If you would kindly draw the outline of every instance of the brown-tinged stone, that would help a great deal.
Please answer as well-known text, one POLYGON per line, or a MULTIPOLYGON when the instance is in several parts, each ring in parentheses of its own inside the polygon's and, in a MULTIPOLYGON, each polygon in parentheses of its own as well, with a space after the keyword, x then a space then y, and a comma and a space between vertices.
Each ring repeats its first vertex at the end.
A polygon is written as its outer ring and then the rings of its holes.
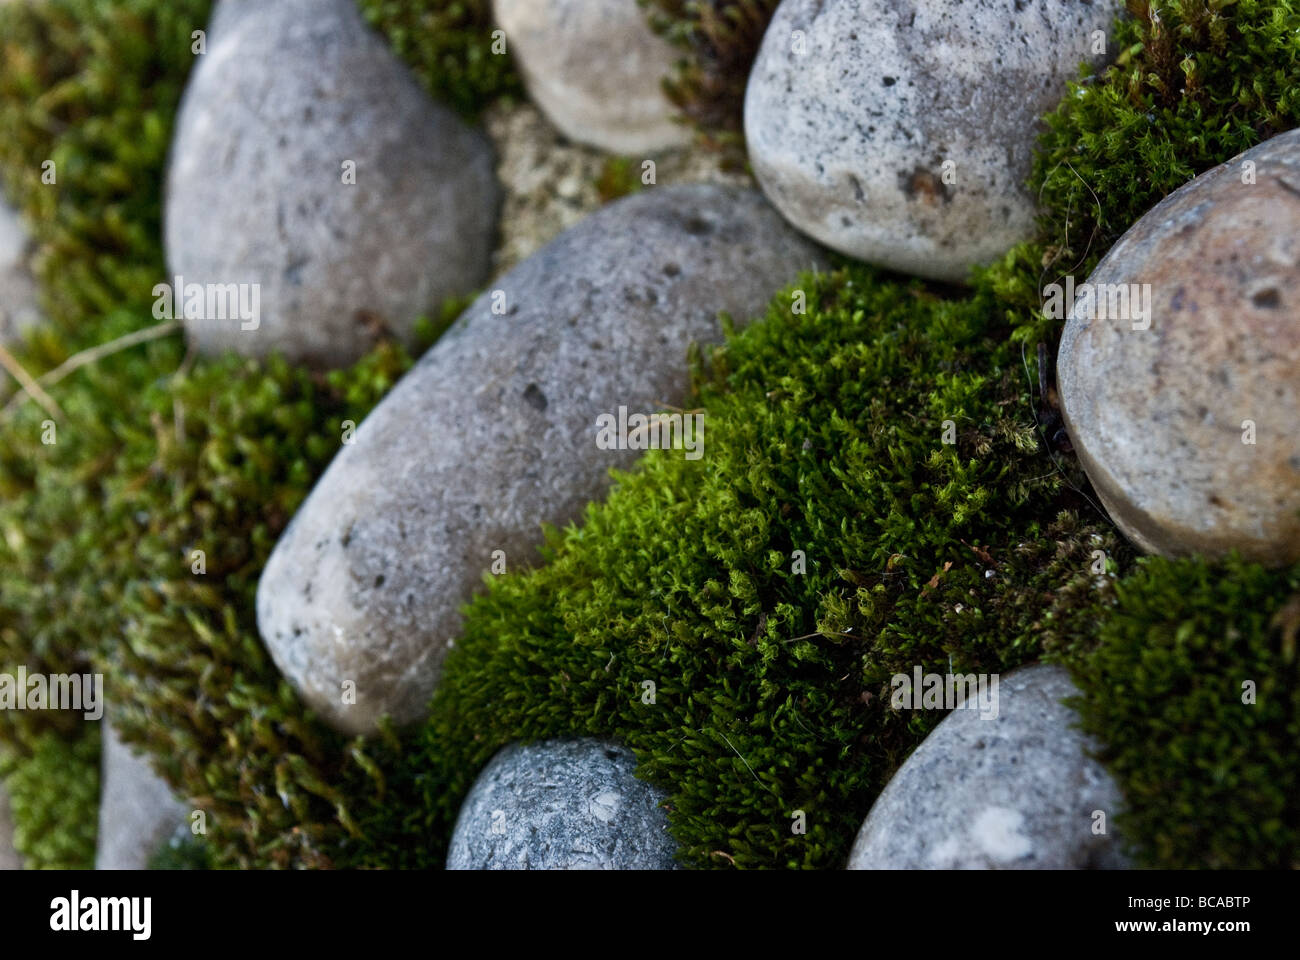
POLYGON ((1143 550, 1168 555, 1222 555, 1233 549, 1250 559, 1277 566, 1300 559, 1300 130, 1276 137, 1194 179, 1157 205, 1124 235, 1088 279, 1091 285, 1140 285, 1150 284, 1150 317, 1119 320, 1099 296, 1091 309, 1076 298, 1061 341, 1057 373, 1069 437, 1101 498, 1122 532, 1143 550))
POLYGON ((1109 59, 1099 40, 1108 38, 1120 0, 965 0, 782 0, 767 30, 747 85, 744 109, 745 137, 754 172, 765 193, 793 225, 839 252, 910 274, 964 283, 972 266, 989 262, 1034 233, 1035 199, 1026 188, 1041 116, 1057 105, 1084 59, 1098 66, 1109 59))

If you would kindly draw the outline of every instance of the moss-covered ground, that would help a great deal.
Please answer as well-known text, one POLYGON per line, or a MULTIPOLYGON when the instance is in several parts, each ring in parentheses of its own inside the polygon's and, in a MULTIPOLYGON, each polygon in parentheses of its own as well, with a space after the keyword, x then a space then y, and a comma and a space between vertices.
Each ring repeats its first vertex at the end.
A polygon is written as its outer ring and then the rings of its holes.
MULTIPOLYGON (((1131 803, 1120 824, 1142 863, 1163 866, 1294 866, 1300 863, 1300 799, 1291 749, 1300 730, 1295 651, 1300 622, 1300 566, 1274 572, 1238 561, 1137 559, 1103 516, 1072 458, 1049 445, 1037 382, 1038 343, 1050 358, 1057 331, 1037 307, 1042 282, 1086 270, 1139 215, 1191 176, 1300 121, 1300 18, 1293 0, 1174 0, 1130 7, 1111 71, 1080 80, 1049 118, 1031 185, 1043 199, 1042 232, 956 293, 850 264, 776 294, 766 314, 694 359, 708 454, 700 462, 652 451, 576 524, 550 533, 547 563, 493 581, 475 601, 427 723, 362 742, 339 737, 309 715, 258 641, 252 595, 268 550, 337 448, 342 420, 359 420, 410 364, 410 357, 387 343, 350 368, 324 373, 270 361, 188 358, 179 336, 165 335, 95 361, 49 387, 58 417, 28 399, 0 416, 0 671, 103 669, 117 727, 210 822, 200 849, 161 851, 158 863, 224 866, 439 866, 460 798, 493 750, 512 739, 580 733, 620 737, 638 752, 641 773, 665 787, 684 861, 707 867, 838 867, 877 791, 937 718, 889 711, 881 697, 896 669, 996 671, 1044 657, 1069 664, 1081 684, 1080 712, 1131 803), (42 422, 57 419, 57 444, 41 443, 42 422), (793 810, 806 811, 808 834, 790 832, 793 810)), ((14 352, 35 376, 54 369, 77 351, 151 326, 149 291, 162 278, 160 185, 173 118, 207 0, 50 0, 0 7, 0 180, 33 225, 50 326, 14 352), (54 158, 59 183, 41 183, 41 162, 54 158)), ((93 855, 98 737, 79 718, 0 712, 0 760, 25 856, 39 867, 85 865, 93 855)), ((363 3, 430 90, 469 115, 516 87, 505 60, 480 60, 487 3, 363 3), (430 41, 423 24, 462 24, 430 41)), ((702 6, 658 4, 661 13, 699 20, 702 6)), ((452 305, 426 327, 430 342, 456 312, 452 305)))

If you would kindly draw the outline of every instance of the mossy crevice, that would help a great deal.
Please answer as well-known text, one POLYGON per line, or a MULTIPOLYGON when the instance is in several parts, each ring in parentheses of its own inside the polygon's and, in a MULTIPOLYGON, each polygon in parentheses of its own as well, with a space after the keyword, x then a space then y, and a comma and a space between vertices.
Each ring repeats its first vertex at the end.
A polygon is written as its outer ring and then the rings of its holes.
POLYGON ((749 72, 779 0, 637 0, 646 10, 652 28, 682 53, 671 74, 664 79, 664 89, 669 98, 701 132, 740 145, 743 122, 743 102, 749 72))
POLYGON ((499 98, 522 96, 522 85, 508 51, 508 43, 500 43, 494 34, 490 0, 356 0, 368 22, 386 38, 397 55, 406 62, 427 92, 436 100, 448 104, 469 120, 477 119, 488 105, 499 98))

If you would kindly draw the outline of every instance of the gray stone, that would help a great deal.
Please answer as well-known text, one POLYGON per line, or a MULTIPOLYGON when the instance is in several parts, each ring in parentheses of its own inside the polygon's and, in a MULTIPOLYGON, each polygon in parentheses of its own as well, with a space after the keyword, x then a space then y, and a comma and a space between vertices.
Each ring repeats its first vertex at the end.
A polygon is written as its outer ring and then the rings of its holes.
POLYGON ((7 792, 2 784, 0 784, 0 871, 7 870, 18 870, 23 868, 22 858, 14 847, 14 825, 10 810, 7 792))
POLYGON ((1041 116, 1057 105, 1082 60, 1104 61, 1089 51, 1094 30, 1109 32, 1121 0, 967 0, 782 0, 766 32, 746 89, 744 127, 750 159, 760 186, 787 219, 808 234, 844 254, 924 277, 963 283, 971 267, 992 260, 1034 233, 1035 201, 1025 188, 1041 116))
POLYGON ((11 343, 19 338, 25 330, 38 324, 41 318, 38 302, 38 288, 29 268, 31 241, 28 233, 17 212, 0 199, 0 345, 11 343))
POLYGON ((568 138, 616 153, 633 154, 682 145, 692 137, 689 128, 673 120, 676 111, 663 92, 662 83, 678 56, 667 42, 652 32, 646 15, 635 0, 493 0, 495 18, 505 32, 508 47, 523 76, 531 98, 568 138))
POLYGON ((403 723, 423 715, 445 654, 461 629, 460 607, 482 583, 499 549, 510 572, 535 559, 543 523, 566 524, 608 488, 610 467, 628 467, 639 451, 598 449, 596 423, 601 414, 661 411, 688 398, 688 345, 720 339, 719 310, 740 322, 763 310, 775 290, 823 261, 823 255, 787 226, 757 192, 708 184, 653 188, 602 208, 496 281, 358 427, 352 443, 343 447, 278 543, 259 583, 257 604, 260 633, 283 673, 326 720, 348 732, 370 732, 383 712, 403 723), (355 682, 356 703, 341 702, 344 682, 355 682))
POLYGON ((101 770, 101 792, 96 862, 96 869, 143 870, 157 849, 180 825, 188 822, 190 810, 175 798, 167 784, 155 774, 147 759, 134 753, 130 747, 122 743, 111 726, 105 723, 103 728, 101 770))
POLYGON ((211 10, 206 31, 208 43, 231 27, 235 20, 249 10, 255 9, 266 0, 215 0, 211 10))
POLYGON ((1300 131, 1281 135, 1196 178, 1159 203, 1118 241, 1087 281, 1107 294, 1074 302, 1060 344, 1058 371, 1062 408, 1069 436, 1097 492, 1119 528, 1142 550, 1169 555, 1221 556, 1234 549, 1249 559, 1280 567, 1300 559, 1300 319, 1300 131), (1248 164, 1253 164, 1254 183, 1242 183, 1248 164), (1121 290, 1129 293, 1129 308, 1116 296, 1121 290), (1134 308, 1134 292, 1143 297, 1143 309, 1134 308))
POLYGON ((254 322, 204 309, 202 319, 185 318, 189 335, 202 351, 264 355, 277 348, 293 359, 337 366, 361 356, 383 330, 409 341, 417 317, 434 311, 446 297, 476 289, 488 276, 499 193, 489 140, 427 97, 382 40, 365 25, 352 0, 276 0, 259 5, 224 5, 182 102, 166 185, 165 242, 169 270, 189 284, 259 284, 260 315, 254 322), (355 183, 344 183, 347 164, 354 164, 355 183))
POLYGON ((1078 694, 1066 671, 1058 666, 1037 665, 1017 670, 1000 678, 996 713, 964 708, 954 709, 909 757, 882 792, 863 825, 850 854, 848 869, 1120 869, 1128 864, 1117 843, 1112 822, 1123 798, 1107 771, 1089 756, 1090 742, 1074 728, 1075 714, 1059 701, 1078 694), (1105 812, 1105 834, 1094 834, 1094 810, 1105 812))
POLYGON ((626 747, 591 739, 508 745, 484 768, 462 806, 451 841, 446 868, 455 870, 494 869, 564 870, 569 869, 674 869, 676 844, 669 832, 661 792, 634 777, 635 757, 626 747))

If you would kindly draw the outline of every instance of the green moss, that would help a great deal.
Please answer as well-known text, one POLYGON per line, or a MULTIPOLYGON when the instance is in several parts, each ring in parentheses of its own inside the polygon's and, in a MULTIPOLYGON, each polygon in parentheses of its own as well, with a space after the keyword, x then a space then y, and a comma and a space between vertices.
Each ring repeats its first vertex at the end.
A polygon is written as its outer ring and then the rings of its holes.
MULTIPOLYGON (((55 395, 69 416, 52 447, 39 442, 44 412, 29 403, 5 428, 8 442, 0 454, 0 480, 7 489, 0 511, 0 610, 5 662, 50 671, 86 659, 106 674, 122 739, 148 747, 161 774, 209 815, 211 852, 218 864, 327 865, 346 833, 349 801, 333 788, 343 766, 365 762, 364 754, 308 716, 257 638, 254 599, 257 580, 270 548, 318 475, 338 450, 345 419, 358 422, 410 363, 400 347, 383 345, 354 367, 322 377, 275 360, 262 363, 230 357, 198 364, 187 375, 171 376, 182 358, 174 340, 94 365, 55 395)), ((40 730, 10 729, 10 736, 28 744, 40 730)))
MULTIPOLYGON (((120 0, 50 0, 0 5, 0 179, 33 228, 45 312, 51 320, 18 352, 33 374, 54 367, 78 349, 136 329, 147 322, 148 312, 121 309, 124 304, 146 304, 161 268, 159 188, 175 110, 192 60, 190 32, 206 23, 210 0, 120 0), (51 160, 54 183, 42 182, 51 160)), ((60 424, 59 445, 41 444, 39 418, 0 422, 0 669, 63 673, 89 670, 91 639, 104 636, 104 612, 96 607, 100 584, 89 575, 53 580, 99 547, 94 530, 97 474, 112 473, 111 432, 99 418, 128 417, 137 385, 159 376, 151 361, 178 364, 174 346, 154 345, 102 368, 127 374, 126 382, 109 379, 102 403, 95 372, 77 375, 84 392, 63 398, 64 410, 87 414, 75 427, 60 424), (61 469, 44 469, 53 458, 61 469)), ((0 738, 11 754, 10 782, 33 799, 15 806, 16 829, 39 848, 33 858, 50 866, 86 866, 93 860, 99 732, 72 713, 3 711, 0 738)))
POLYGON ((386 36, 396 53, 407 62, 417 77, 434 98, 450 105, 468 118, 475 118, 490 103, 499 97, 521 95, 522 88, 508 53, 493 53, 493 25, 489 0, 358 0, 360 8, 370 23, 386 36))
POLYGON ((1105 745, 1100 756, 1118 778, 1129 808, 1118 820, 1119 830, 1140 841, 1138 852, 1143 865, 1167 868, 1238 868, 1295 869, 1300 866, 1300 769, 1294 758, 1300 734, 1300 669, 1296 661, 1297 633, 1300 629, 1300 564, 1275 572, 1235 560, 1213 565, 1193 560, 1149 559, 1117 585, 1115 603, 1100 622, 1099 643, 1094 653, 1075 662, 1076 674, 1084 693, 1080 703, 1084 727, 1105 745), (1247 695, 1246 682, 1254 684, 1253 698, 1247 695))
POLYGON ((547 565, 491 580, 489 592, 469 605, 465 632, 448 660, 424 739, 389 779, 419 793, 397 803, 423 842, 399 836, 375 854, 382 863, 437 864, 460 800, 480 766, 505 742, 580 733, 617 737, 636 750, 641 772, 668 790, 671 821, 686 861, 696 866, 829 867, 839 865, 876 792, 937 718, 930 714, 893 714, 887 707, 890 675, 919 663, 930 669, 995 672, 1075 643, 1068 602, 1093 602, 1090 550, 1124 554, 1108 524, 1075 512, 1083 505, 1038 446, 1022 358, 1000 333, 992 299, 944 300, 857 266, 803 281, 807 312, 795 312, 791 295, 779 295, 766 316, 710 356, 696 404, 705 410, 705 456, 691 462, 675 451, 650 452, 579 525, 552 535, 547 565), (793 810, 808 814, 807 836, 789 830, 793 810), (646 680, 657 685, 654 705, 641 702, 646 680), (945 420, 954 423, 956 444, 944 444, 945 420))
POLYGON ((6 757, 0 757, 0 774, 9 797, 14 828, 14 843, 27 869, 89 869, 94 866, 99 785, 99 739, 97 727, 89 726, 82 734, 72 739, 47 732, 29 744, 29 753, 21 759, 5 750, 6 757))
POLYGON ((631 158, 622 156, 610 156, 605 158, 595 185, 600 202, 604 204, 639 191, 642 187, 640 176, 640 164, 631 158))
POLYGON ((212 859, 206 843, 202 838, 191 835, 187 827, 182 827, 178 833, 164 842, 149 860, 148 870, 205 870, 212 868, 212 859))
POLYGON ((97 318, 122 306, 148 303, 161 258, 161 215, 158 193, 175 111, 192 62, 191 31, 205 27, 211 0, 46 0, 0 5, 0 178, 33 227, 46 312, 74 348, 98 342, 97 318), (53 161, 54 184, 42 182, 45 161, 53 161))
POLYGON ((666 94, 698 128, 707 133, 737 140, 743 125, 743 101, 748 76, 766 28, 780 0, 638 0, 647 11, 652 27, 681 51, 681 58, 664 83, 666 94))

